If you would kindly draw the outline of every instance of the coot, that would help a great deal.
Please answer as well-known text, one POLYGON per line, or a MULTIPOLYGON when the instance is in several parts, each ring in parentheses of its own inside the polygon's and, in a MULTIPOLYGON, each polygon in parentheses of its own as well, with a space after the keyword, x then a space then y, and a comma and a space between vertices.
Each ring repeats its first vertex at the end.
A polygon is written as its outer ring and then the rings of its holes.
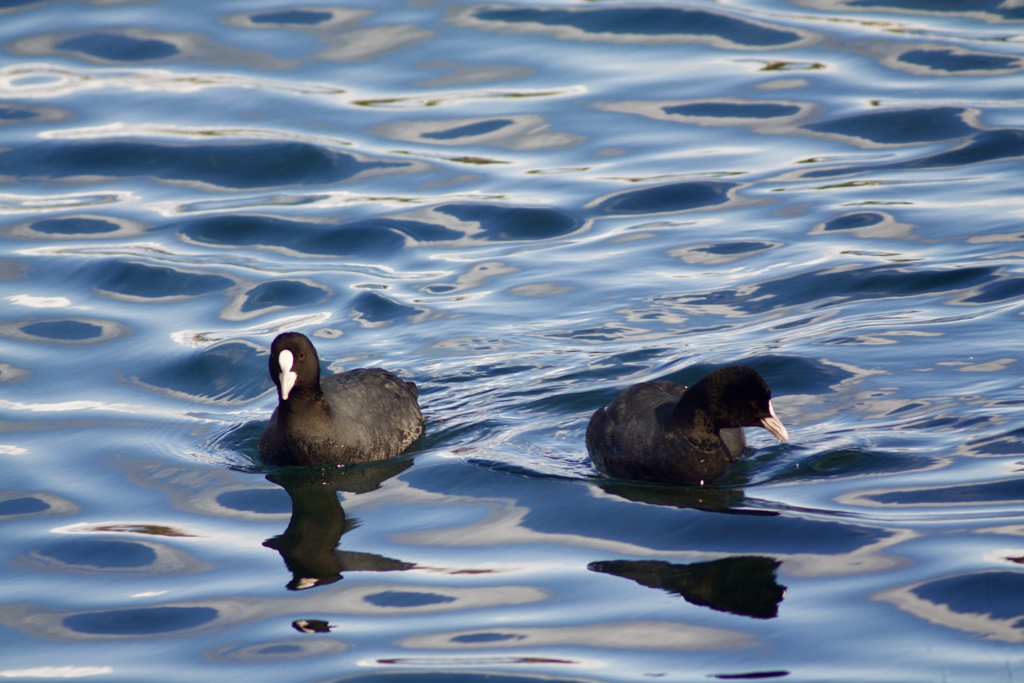
POLYGON ((736 365, 715 370, 689 388, 667 381, 657 381, 638 384, 626 389, 607 406, 597 410, 590 420, 586 434, 587 449, 598 470, 611 477, 635 481, 682 484, 703 484, 723 475, 746 447, 742 426, 764 427, 782 442, 788 441, 788 433, 772 408, 770 387, 757 372, 748 367, 736 365))
POLYGON ((278 391, 278 404, 260 440, 259 457, 266 465, 331 465, 382 460, 398 455, 423 433, 423 417, 417 401, 418 387, 381 368, 357 369, 321 378, 317 352, 308 338, 301 333, 289 332, 278 335, 272 343, 269 364, 270 373, 278 391))

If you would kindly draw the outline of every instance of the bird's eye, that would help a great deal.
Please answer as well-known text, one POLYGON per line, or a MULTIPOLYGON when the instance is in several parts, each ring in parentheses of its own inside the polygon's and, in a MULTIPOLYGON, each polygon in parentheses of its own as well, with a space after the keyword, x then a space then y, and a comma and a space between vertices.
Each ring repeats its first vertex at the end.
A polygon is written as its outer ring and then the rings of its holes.
POLYGON ((304 360, 305 356, 305 354, 304 352, 300 352, 298 356, 298 360, 304 360))

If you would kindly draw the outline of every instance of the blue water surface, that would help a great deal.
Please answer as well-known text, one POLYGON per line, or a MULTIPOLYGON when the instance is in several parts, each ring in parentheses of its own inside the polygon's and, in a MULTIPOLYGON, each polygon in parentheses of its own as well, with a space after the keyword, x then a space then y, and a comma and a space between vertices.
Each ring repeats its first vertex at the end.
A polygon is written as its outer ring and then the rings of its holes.
POLYGON ((0 2, 0 465, 0 677, 12 679, 402 681, 1024 681, 1024 326, 1024 197, 1020 194, 1024 136, 1024 11, 1013 3, 864 0, 489 3, 423 2, 26 2, 0 2), (740 361, 764 374, 791 442, 748 429, 749 452, 722 480, 700 487, 641 486, 605 479, 592 469, 582 439, 590 414, 631 383, 659 378, 690 384, 714 368, 740 361), (418 384, 428 431, 406 456, 340 471, 269 471, 258 464, 255 447, 277 399, 267 369, 269 341, 283 330, 301 330, 315 342, 325 371, 381 365, 418 384))

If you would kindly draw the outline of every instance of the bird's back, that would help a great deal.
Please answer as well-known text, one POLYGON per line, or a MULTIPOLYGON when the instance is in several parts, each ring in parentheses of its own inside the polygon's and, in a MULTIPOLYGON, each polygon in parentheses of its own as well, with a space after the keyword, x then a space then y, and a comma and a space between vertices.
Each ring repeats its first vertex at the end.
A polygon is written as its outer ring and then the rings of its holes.
POLYGON ((417 402, 418 390, 414 383, 404 381, 388 371, 378 368, 363 368, 324 377, 320 383, 331 414, 339 444, 352 451, 373 454, 368 460, 379 460, 392 457, 404 451, 423 432, 423 417, 417 402))
POLYGON ((313 406, 308 405, 282 416, 280 407, 275 411, 260 443, 261 458, 266 464, 285 465, 329 465, 384 460, 400 454, 423 433, 423 417, 417 402, 418 391, 414 383, 404 381, 388 371, 378 368, 359 369, 322 377, 320 383, 323 399, 313 406))
MULTIPOLYGON (((673 422, 673 411, 687 388, 671 382, 659 381, 638 384, 628 388, 607 406, 596 410, 587 428, 586 441, 588 450, 597 469, 614 478, 662 483, 698 484, 718 477, 727 469, 729 461, 721 440, 713 434, 703 434, 683 429, 673 422)), ((735 435, 730 434, 730 441, 735 441, 735 435)))

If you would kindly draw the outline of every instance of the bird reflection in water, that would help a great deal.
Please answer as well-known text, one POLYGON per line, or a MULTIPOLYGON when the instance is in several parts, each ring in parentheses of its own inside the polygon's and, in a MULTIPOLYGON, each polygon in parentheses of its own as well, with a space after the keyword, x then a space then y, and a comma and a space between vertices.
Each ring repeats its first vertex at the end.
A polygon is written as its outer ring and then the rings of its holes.
POLYGON ((748 503, 742 488, 728 488, 722 487, 657 485, 615 481, 609 481, 596 484, 607 493, 629 501, 659 506, 737 514, 775 516, 779 514, 775 511, 754 509, 744 506, 748 503))
POLYGON ((267 476, 267 480, 284 488, 291 500, 292 514, 284 534, 266 540, 263 545, 279 552, 293 577, 286 587, 291 590, 302 590, 333 583, 341 579, 345 571, 401 571, 413 568, 414 564, 369 553, 343 551, 337 548, 342 535, 355 526, 346 517, 338 495, 339 491, 362 493, 376 489, 386 480, 400 473, 412 464, 411 457, 344 468, 286 468, 267 476))
POLYGON ((689 603, 728 613, 762 619, 775 618, 778 614, 778 609, 787 589, 776 582, 775 571, 781 563, 776 559, 760 556, 735 556, 712 561, 689 564, 675 564, 663 561, 614 560, 589 563, 588 570, 629 579, 641 585, 666 591, 671 594, 682 596, 689 603))
MULTIPOLYGON (((768 556, 735 556, 712 561, 683 564, 649 560, 617 560, 593 562, 588 565, 589 570, 629 579, 641 585, 662 590, 682 597, 692 604, 742 616, 764 619, 778 616, 778 607, 785 595, 786 587, 778 584, 775 575, 781 562, 768 556)), ((723 514, 767 517, 780 515, 777 511, 741 507, 749 503, 741 488, 655 486, 617 482, 605 482, 600 485, 605 492, 633 502, 723 514)))

